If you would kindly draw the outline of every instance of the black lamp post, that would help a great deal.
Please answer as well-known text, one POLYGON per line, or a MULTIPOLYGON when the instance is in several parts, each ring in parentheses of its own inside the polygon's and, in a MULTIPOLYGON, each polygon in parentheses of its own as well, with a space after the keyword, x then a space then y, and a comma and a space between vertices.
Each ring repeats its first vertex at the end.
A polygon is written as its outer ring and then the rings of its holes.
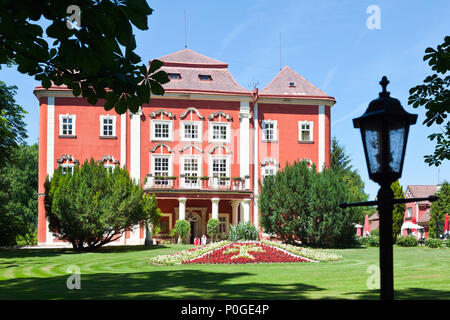
POLYGON ((397 99, 391 97, 385 88, 389 82, 384 75, 380 83, 383 89, 378 98, 372 101, 366 111, 361 117, 353 119, 354 127, 360 129, 370 179, 374 181, 380 185, 377 202, 380 219, 380 268, 381 282, 380 294, 382 300, 393 300, 393 250, 392 215, 394 200, 390 185, 401 177, 402 170, 408 135, 409 126, 416 123, 417 115, 406 112, 397 99))

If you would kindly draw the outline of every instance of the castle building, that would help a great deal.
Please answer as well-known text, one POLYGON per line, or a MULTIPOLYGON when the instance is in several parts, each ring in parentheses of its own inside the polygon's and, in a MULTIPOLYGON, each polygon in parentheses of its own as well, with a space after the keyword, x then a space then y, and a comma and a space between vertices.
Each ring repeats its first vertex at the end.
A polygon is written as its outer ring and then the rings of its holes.
MULTIPOLYGON (((227 233, 230 226, 246 220, 259 227, 258 197, 261 180, 266 176, 274 174, 288 163, 305 159, 320 170, 330 164, 330 125, 331 109, 336 100, 324 93, 286 65, 264 89, 250 91, 239 85, 229 71, 226 63, 208 57, 187 48, 157 59, 164 61, 162 69, 167 72, 171 81, 164 85, 165 96, 152 96, 149 103, 142 106, 137 114, 127 113, 120 115, 113 110, 105 111, 102 100, 95 106, 89 104, 85 99, 73 96, 71 91, 64 87, 36 88, 34 92, 39 101, 39 165, 38 244, 54 245, 60 243, 48 229, 44 206, 44 183, 47 175, 51 176, 59 165, 66 173, 90 158, 108 167, 123 166, 129 171, 132 178, 140 182, 146 191, 154 195, 163 214, 161 236, 167 235, 178 219, 185 219, 191 222, 192 237, 205 235, 208 220, 214 218, 220 220, 220 232, 227 233)), ((147 232, 142 225, 133 228, 116 241, 117 244, 144 244, 147 232)))

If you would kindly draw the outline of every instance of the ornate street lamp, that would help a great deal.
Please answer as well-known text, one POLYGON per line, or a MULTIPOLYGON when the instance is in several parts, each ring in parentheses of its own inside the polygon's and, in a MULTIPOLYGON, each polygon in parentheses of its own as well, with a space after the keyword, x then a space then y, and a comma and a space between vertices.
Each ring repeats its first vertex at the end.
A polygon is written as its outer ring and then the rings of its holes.
POLYGON ((391 97, 385 88, 389 82, 385 75, 380 82, 383 89, 378 98, 372 101, 366 111, 361 117, 353 119, 354 127, 360 129, 370 179, 381 185, 377 196, 378 200, 358 203, 340 203, 340 207, 377 205, 380 219, 380 295, 382 300, 393 300, 394 296, 393 283, 393 250, 392 213, 394 204, 425 200, 434 201, 438 198, 434 196, 424 198, 394 199, 391 184, 401 177, 409 129, 409 126, 416 123, 417 115, 406 112, 397 99, 391 97))
POLYGON ((370 179, 383 186, 389 187, 394 181, 398 180, 401 176, 409 129, 409 126, 415 124, 417 119, 417 115, 406 112, 397 99, 390 97, 390 93, 386 91, 386 87, 389 82, 384 75, 380 83, 384 91, 379 93, 379 98, 372 101, 366 111, 361 117, 353 119, 354 127, 360 129, 370 179))

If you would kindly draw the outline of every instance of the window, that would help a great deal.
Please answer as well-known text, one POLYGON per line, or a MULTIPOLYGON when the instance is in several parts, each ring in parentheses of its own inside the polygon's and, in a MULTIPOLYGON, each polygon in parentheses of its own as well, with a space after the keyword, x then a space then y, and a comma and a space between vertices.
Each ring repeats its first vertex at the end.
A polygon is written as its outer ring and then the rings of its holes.
POLYGON ((152 128, 151 129, 151 138, 152 140, 156 140, 171 141, 172 139, 172 123, 174 123, 170 120, 152 120, 151 123, 152 128))
POLYGON ((210 129, 210 141, 213 142, 228 142, 229 138, 229 124, 227 123, 215 123, 211 122, 210 129))
POLYGON ((68 173, 73 174, 74 168, 74 164, 72 163, 68 164, 70 163, 64 163, 59 166, 62 168, 62 174, 66 174, 68 173))
POLYGON ((407 217, 410 218, 412 217, 412 208, 410 207, 408 208, 407 209, 407 217))
POLYGON ((289 87, 295 87, 295 83, 293 82, 289 82, 289 87))
POLYGON ((299 124, 299 142, 312 142, 313 140, 313 122, 309 121, 299 121, 298 126, 299 124))
POLYGON ((182 179, 182 188, 200 188, 200 181, 199 177, 201 176, 201 157, 182 157, 182 163, 181 172, 184 176, 182 179))
POLYGON ((115 116, 107 115, 103 115, 101 116, 100 117, 100 136, 103 137, 115 137, 116 135, 116 118, 115 116))
POLYGON ((210 177, 212 177, 211 185, 215 187, 221 186, 225 186, 229 185, 229 165, 228 158, 223 156, 215 156, 211 158, 210 167, 210 177))
POLYGON ((277 139, 277 121, 273 120, 263 120, 262 124, 263 134, 263 141, 269 142, 272 141, 276 141, 277 139))
POLYGON ((227 221, 226 217, 223 216, 219 216, 219 234, 226 233, 227 233, 227 221))
POLYGON ((67 114, 65 115, 61 115, 59 116, 60 124, 60 135, 65 136, 75 136, 75 128, 76 116, 67 114))
POLYGON ((166 179, 163 177, 168 177, 170 176, 171 166, 170 156, 154 156, 152 157, 153 161, 153 166, 152 171, 154 175, 154 184, 157 185, 169 185, 169 182, 173 181, 172 180, 166 179))
POLYGON ((168 73, 168 76, 170 80, 179 80, 181 79, 181 75, 178 73, 168 73))
POLYGON ((182 124, 181 129, 181 133, 182 141, 195 141, 200 142, 202 137, 202 127, 201 122, 187 121, 183 121, 182 124))
POLYGON ((275 176, 277 171, 277 167, 274 165, 269 165, 261 168, 261 172, 262 180, 263 182, 265 178, 269 176, 275 176))
POLYGON ((199 77, 200 80, 203 81, 212 81, 212 76, 210 75, 206 75, 200 74, 199 77))

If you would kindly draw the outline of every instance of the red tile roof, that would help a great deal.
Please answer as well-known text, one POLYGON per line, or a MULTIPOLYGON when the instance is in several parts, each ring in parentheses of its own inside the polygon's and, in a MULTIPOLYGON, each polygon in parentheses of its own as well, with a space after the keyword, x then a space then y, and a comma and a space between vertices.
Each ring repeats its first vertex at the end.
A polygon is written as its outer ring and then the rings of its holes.
POLYGON ((293 70, 287 66, 285 66, 266 87, 259 91, 260 96, 307 96, 328 97, 328 95, 323 92, 305 79, 293 70))
POLYGON ((161 69, 169 73, 181 74, 181 79, 177 80, 172 80, 163 86, 165 90, 172 91, 192 91, 218 93, 233 93, 251 95, 251 92, 238 84, 232 76, 227 68, 228 64, 205 56, 189 49, 182 50, 156 59, 164 61, 164 65, 161 69), (211 81, 200 80, 199 75, 207 75, 212 77, 211 81))
POLYGON ((417 222, 418 224, 427 225, 428 225, 430 218, 430 210, 426 210, 422 215, 417 222))
MULTIPOLYGON (((437 192, 437 188, 439 188, 435 185, 408 185, 405 194, 407 194, 409 190, 413 198, 424 198, 433 195, 437 192)), ((417 203, 422 204, 432 204, 428 201, 420 201, 417 203)))

